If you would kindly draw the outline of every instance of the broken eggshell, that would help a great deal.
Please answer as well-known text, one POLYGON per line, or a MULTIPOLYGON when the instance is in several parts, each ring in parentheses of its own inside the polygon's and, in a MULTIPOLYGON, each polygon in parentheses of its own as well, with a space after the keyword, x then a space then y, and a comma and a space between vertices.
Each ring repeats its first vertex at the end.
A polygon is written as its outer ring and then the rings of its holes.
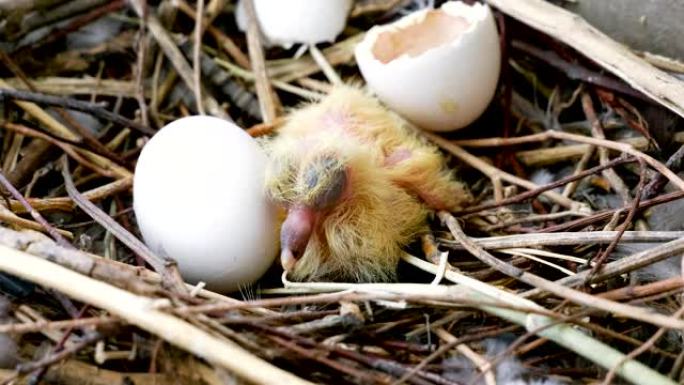
POLYGON ((238 126, 219 118, 204 116, 191 116, 174 121, 160 130, 143 148, 136 166, 133 189, 134 211, 145 242, 158 255, 176 260, 183 278, 193 284, 204 281, 209 289, 221 292, 229 292, 253 283, 262 276, 271 265, 278 250, 277 210, 266 196, 264 186, 266 155, 255 141, 238 126))
MULTIPOLYGON (((279 45, 289 48, 295 43, 310 44, 315 44, 323 42, 333 42, 345 27, 347 18, 354 0, 253 0, 256 13, 260 28, 269 45, 279 45)), ((235 13, 238 26, 244 32, 247 28, 247 18, 244 6, 244 0, 240 0, 235 13)))
POLYGON ((450 131, 465 127, 476 119, 483 113, 495 94, 500 68, 500 46, 495 21, 488 5, 477 3, 471 6, 459 1, 449 1, 436 10, 426 9, 415 12, 387 25, 372 27, 355 50, 355 57, 361 72, 369 87, 385 104, 421 128, 436 131, 450 131))

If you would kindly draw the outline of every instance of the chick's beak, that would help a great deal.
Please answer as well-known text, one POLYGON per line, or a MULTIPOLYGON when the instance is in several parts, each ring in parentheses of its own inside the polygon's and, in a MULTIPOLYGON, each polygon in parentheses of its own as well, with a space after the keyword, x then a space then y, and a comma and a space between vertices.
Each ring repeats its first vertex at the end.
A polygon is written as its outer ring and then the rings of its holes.
POLYGON ((289 248, 283 248, 281 252, 280 261, 281 259, 281 264, 284 270, 289 272, 289 271, 293 270, 294 267, 297 261, 297 259, 289 248))
POLYGON ((298 260, 303 254, 309 241, 314 223, 315 217, 314 211, 310 208, 302 206, 293 206, 288 211, 287 217, 283 223, 280 234, 282 251, 281 252, 281 263, 285 271, 291 271, 295 266, 298 260))

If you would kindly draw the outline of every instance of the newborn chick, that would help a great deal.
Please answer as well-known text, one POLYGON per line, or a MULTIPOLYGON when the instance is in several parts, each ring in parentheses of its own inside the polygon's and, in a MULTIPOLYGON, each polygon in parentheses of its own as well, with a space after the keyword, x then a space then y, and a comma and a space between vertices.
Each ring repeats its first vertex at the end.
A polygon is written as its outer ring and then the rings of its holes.
POLYGON ((435 147, 425 142, 397 115, 384 108, 377 100, 358 89, 348 86, 338 86, 322 101, 293 112, 276 137, 266 145, 270 160, 266 173, 266 185, 269 196, 287 210, 287 216, 281 227, 281 263, 292 278, 299 280, 329 279, 365 282, 394 280, 402 248, 422 233, 428 233, 427 216, 430 210, 457 210, 471 200, 469 193, 444 167, 444 159, 435 147))

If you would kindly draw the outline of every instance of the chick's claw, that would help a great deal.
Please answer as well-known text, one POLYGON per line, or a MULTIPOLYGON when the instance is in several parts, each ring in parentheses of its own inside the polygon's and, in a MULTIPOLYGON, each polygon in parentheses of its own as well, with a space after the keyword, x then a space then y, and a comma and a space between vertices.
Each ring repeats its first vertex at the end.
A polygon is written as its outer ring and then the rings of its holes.
POLYGON ((423 234, 420 238, 423 252, 427 260, 435 264, 439 265, 442 253, 439 249, 434 237, 432 234, 423 234))
POLYGON ((427 215, 433 209, 456 210, 471 198, 468 192, 444 167, 444 159, 437 149, 420 138, 405 121, 359 89, 347 86, 338 86, 323 100, 294 112, 273 140, 266 145, 270 160, 266 176, 269 195, 289 211, 281 229, 281 263, 294 279, 329 279, 359 281, 385 281, 394 279, 402 248, 428 230, 427 215))

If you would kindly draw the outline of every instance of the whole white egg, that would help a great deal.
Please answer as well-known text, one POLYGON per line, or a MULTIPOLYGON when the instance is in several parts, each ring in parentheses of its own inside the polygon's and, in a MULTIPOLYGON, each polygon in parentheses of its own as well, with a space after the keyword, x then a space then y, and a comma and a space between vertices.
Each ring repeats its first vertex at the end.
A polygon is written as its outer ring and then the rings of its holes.
POLYGON ((264 187, 264 175, 266 156, 255 140, 234 124, 218 118, 205 116, 192 116, 179 119, 163 127, 143 148, 136 167, 133 187, 134 209, 141 232, 147 245, 159 255, 171 257, 178 262, 181 275, 190 283, 205 282, 209 289, 222 292, 232 291, 252 283, 261 277, 273 262, 278 247, 277 210, 266 197, 264 187))
MULTIPOLYGON (((313 44, 324 42, 333 42, 345 27, 347 18, 354 0, 253 0, 257 17, 261 31, 269 44, 288 47, 296 43, 313 44)), ((242 31, 246 31, 247 21, 243 0, 240 0, 235 13, 238 26, 242 31)))
POLYGON ((483 113, 495 94, 500 68, 500 45, 495 22, 490 9, 486 4, 477 3, 471 6, 459 1, 448 1, 437 10, 425 9, 415 12, 387 25, 373 27, 355 49, 355 57, 360 70, 370 89, 389 107, 422 128, 434 131, 448 131, 462 128, 471 123, 483 113))

